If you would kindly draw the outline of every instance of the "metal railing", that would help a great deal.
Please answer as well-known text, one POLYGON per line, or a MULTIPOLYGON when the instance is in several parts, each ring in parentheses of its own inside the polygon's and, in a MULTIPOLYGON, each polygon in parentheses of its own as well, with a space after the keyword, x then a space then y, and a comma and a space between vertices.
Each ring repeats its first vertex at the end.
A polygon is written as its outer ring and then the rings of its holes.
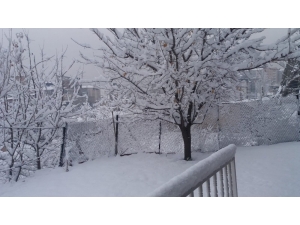
POLYGON ((236 146, 232 144, 222 149, 196 164, 177 176, 173 178, 150 194, 149 197, 188 197, 186 196, 195 197, 238 197, 237 184, 235 160, 236 146))

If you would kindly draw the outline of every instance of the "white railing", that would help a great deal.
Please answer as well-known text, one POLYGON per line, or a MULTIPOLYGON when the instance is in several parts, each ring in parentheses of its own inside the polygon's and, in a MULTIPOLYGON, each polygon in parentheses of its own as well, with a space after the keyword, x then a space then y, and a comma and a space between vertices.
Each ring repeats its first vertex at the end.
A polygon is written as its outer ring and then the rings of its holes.
POLYGON ((188 196, 192 197, 196 196, 203 197, 238 197, 237 186, 235 160, 236 146, 232 144, 226 147, 221 149, 215 153, 191 167, 182 173, 172 179, 157 189, 148 196, 151 197, 183 197, 188 196), (205 183, 205 187, 203 186, 205 183))

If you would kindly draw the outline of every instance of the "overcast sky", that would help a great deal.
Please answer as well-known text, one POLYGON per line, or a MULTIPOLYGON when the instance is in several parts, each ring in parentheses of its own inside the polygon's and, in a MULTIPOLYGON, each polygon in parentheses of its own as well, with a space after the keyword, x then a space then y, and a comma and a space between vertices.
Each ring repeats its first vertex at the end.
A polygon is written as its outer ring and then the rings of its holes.
MULTIPOLYGON (((66 63, 70 63, 75 59, 80 59, 79 51, 81 51, 89 56, 92 56, 93 52, 85 49, 73 42, 71 39, 72 38, 81 43, 85 43, 90 45, 95 48, 101 45, 101 43, 97 37, 88 29, 76 29, 72 28, 68 29, 64 28, 32 28, 30 29, 25 29, 29 32, 29 36, 32 40, 32 47, 34 51, 38 54, 40 47, 44 46, 45 51, 48 56, 55 55, 56 52, 60 53, 62 49, 68 47, 66 55, 67 57, 65 61, 66 63)), ((269 44, 274 42, 287 33, 287 28, 274 28, 270 29, 266 29, 263 33, 259 34, 259 36, 263 35, 266 36, 264 43, 269 44)), ((87 79, 99 78, 101 75, 101 71, 93 66, 84 66, 84 72, 85 70, 84 78, 87 79)), ((22 32, 22 29, 13 29, 13 33, 22 32)), ((7 32, 9 29, 1 29, 3 32, 7 32)), ((72 72, 76 72, 74 71, 80 66, 77 65, 72 72)))

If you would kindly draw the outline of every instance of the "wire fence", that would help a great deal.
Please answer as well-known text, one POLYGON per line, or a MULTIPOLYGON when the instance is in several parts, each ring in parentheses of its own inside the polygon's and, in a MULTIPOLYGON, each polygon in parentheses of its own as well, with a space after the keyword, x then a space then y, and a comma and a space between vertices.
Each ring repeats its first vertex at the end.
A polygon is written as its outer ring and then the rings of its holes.
MULTIPOLYGON (((112 118, 86 122, 70 122, 66 126, 58 128, 46 127, 0 127, 0 181, 13 180, 28 176, 34 171, 40 168, 60 166, 68 165, 76 162, 81 163, 102 156, 115 155, 116 149, 119 156, 124 156, 141 152, 162 154, 183 153, 184 149, 183 139, 179 127, 173 124, 163 121, 132 121, 125 116, 120 115, 113 119, 112 118)), ((216 151, 230 144, 241 146, 269 145, 283 142, 300 141, 299 124, 299 101, 293 96, 280 99, 271 99, 263 101, 256 100, 245 102, 225 103, 220 106, 211 107, 203 123, 192 126, 191 134, 192 138, 192 151, 211 152, 216 151)))
POLYGON ((114 134, 111 120, 98 120, 100 121, 78 122, 68 123, 68 127, 66 136, 66 146, 69 156, 72 161, 76 160, 80 163, 85 161, 89 159, 93 159, 103 155, 108 155, 113 154, 114 144, 114 134))
MULTIPOLYGON (((293 96, 284 98, 280 101, 277 99, 271 99, 264 101, 255 100, 247 102, 224 103, 220 106, 215 106, 210 109, 203 123, 192 126, 192 151, 211 152, 216 151, 230 144, 234 144, 238 146, 243 146, 266 145, 299 140, 299 129, 298 100, 293 96)), ((119 116, 118 121, 114 121, 118 123, 118 132, 117 147, 119 155, 123 155, 134 154, 139 152, 171 154, 172 153, 182 153, 184 149, 183 141, 179 127, 173 124, 162 121, 139 121, 131 122, 124 116, 119 116)), ((115 155, 116 137, 114 125, 112 118, 103 120, 84 122, 69 123, 66 140, 68 150, 71 159, 80 162, 95 158, 102 155, 115 155)))
POLYGON ((219 138, 220 148, 224 147, 232 143, 238 146, 246 146, 267 145, 292 141, 299 141, 299 127, 298 104, 298 100, 293 96, 282 98, 280 102, 276 99, 270 99, 266 101, 256 101, 236 103, 224 104, 220 109, 220 129, 219 138))
MULTIPOLYGON (((125 118, 119 117, 118 124, 118 142, 117 144, 118 154, 122 156, 139 153, 140 152, 148 153, 167 154, 178 153, 183 152, 184 146, 180 129, 176 125, 161 121, 140 121, 130 122, 125 118)), ((69 122, 66 140, 70 158, 73 161, 78 161, 79 163, 105 155, 115 155, 115 148, 116 136, 114 130, 112 119, 105 119, 107 120, 72 123, 69 122)), ((200 138, 192 138, 192 150, 200 150, 203 144, 209 146, 208 140, 211 134, 206 134, 204 129, 200 131, 195 125, 192 130, 192 136, 196 135, 200 138)), ((217 147, 211 147, 210 150, 217 149, 217 147)), ((212 141, 210 144, 215 145, 212 141)))

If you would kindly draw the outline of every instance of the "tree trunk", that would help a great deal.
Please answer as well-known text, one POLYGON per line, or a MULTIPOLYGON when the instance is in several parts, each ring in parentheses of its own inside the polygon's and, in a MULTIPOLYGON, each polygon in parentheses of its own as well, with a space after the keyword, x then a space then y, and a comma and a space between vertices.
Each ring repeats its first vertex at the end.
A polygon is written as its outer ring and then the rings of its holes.
POLYGON ((14 160, 12 155, 12 160, 9 166, 9 182, 12 178, 13 172, 14 160))
POLYGON ((19 178, 22 168, 20 165, 18 173, 15 179, 15 182, 17 182, 19 178))
POLYGON ((40 170, 41 168, 41 162, 40 157, 39 146, 36 146, 36 150, 37 164, 37 169, 40 170))
POLYGON ((184 143, 184 160, 188 161, 192 159, 191 156, 191 126, 189 125, 185 126, 180 126, 181 131, 184 143))

